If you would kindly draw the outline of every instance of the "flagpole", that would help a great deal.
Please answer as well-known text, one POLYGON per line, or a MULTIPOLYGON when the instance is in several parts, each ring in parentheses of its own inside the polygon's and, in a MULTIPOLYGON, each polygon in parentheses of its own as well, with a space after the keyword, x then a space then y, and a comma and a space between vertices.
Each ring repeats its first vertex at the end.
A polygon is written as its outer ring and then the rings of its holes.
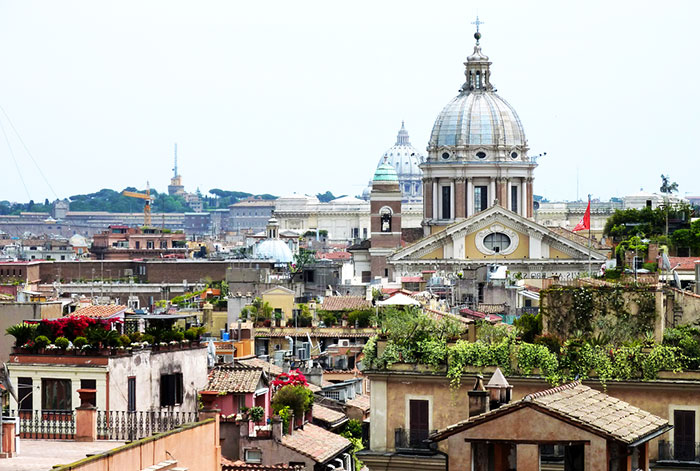
MULTIPOLYGON (((588 269, 589 277, 593 278, 592 277, 591 268, 591 230, 590 215, 589 218, 588 231, 589 229, 588 247, 589 251, 588 256, 588 269)), ((588 206, 590 209, 590 193, 588 196, 588 206)))

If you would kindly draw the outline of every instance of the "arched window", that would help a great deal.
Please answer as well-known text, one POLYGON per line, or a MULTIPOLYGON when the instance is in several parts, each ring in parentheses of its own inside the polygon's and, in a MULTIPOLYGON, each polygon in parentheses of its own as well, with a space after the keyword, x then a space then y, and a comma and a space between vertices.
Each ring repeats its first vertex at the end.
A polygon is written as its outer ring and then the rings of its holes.
POLYGON ((392 216, 390 212, 386 211, 381 214, 381 232, 391 232, 391 222, 392 216))
POLYGON ((476 74, 476 89, 481 88, 481 76, 480 71, 477 71, 476 74))

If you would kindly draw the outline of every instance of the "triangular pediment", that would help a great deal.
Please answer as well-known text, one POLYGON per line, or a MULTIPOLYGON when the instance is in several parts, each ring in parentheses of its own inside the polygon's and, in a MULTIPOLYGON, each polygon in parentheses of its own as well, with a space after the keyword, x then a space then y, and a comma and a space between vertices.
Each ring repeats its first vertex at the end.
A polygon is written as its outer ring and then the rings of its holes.
POLYGON ((396 251, 390 258, 391 261, 426 259, 505 260, 545 259, 572 260, 586 260, 590 257, 593 261, 601 261, 607 258, 604 254, 565 237, 537 223, 498 205, 495 205, 468 218, 448 226, 444 229, 396 251), (488 234, 502 234, 511 243, 506 247, 499 247, 499 252, 488 249, 488 234))

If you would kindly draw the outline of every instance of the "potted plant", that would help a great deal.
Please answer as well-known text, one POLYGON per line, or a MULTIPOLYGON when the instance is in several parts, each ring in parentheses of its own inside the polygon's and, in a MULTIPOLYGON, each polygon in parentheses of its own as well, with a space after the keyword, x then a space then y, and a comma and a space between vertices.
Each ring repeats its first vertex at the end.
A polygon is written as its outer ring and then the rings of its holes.
POLYGON ((44 353, 47 346, 51 343, 48 337, 43 335, 39 335, 41 336, 37 336, 35 340, 34 339, 35 348, 38 352, 39 353, 44 353))
POLYGON ((281 311, 275 311, 274 315, 275 321, 275 326, 277 327, 281 327, 282 313, 281 311))
POLYGON ((264 408, 259 406, 255 406, 247 410, 247 415, 249 420, 251 421, 255 424, 259 423, 263 418, 264 416, 264 408))

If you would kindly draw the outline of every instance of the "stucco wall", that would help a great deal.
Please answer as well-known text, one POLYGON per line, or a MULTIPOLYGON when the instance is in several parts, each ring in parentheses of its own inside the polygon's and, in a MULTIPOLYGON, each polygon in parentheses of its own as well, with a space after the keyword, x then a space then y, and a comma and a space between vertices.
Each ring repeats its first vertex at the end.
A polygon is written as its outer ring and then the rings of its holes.
POLYGON ((160 378, 162 374, 183 373, 183 404, 172 407, 173 411, 193 412, 197 411, 197 393, 207 384, 206 348, 194 348, 190 349, 167 352, 152 352, 148 350, 139 351, 130 356, 118 358, 110 358, 109 370, 110 410, 127 410, 128 402, 128 377, 136 377, 136 410, 142 411, 151 410, 160 410, 160 378))
POLYGON ((211 471, 220 469, 221 455, 219 443, 217 418, 186 426, 181 430, 176 430, 167 433, 146 438, 63 467, 57 468, 56 471, 66 471, 70 470, 89 471, 140 470, 167 460, 176 460, 179 467, 186 468, 190 471, 211 471))
POLYGON ((676 289, 672 289, 671 291, 673 295, 673 305, 669 306, 671 312, 667 312, 667 319, 673 319, 673 307, 679 307, 682 313, 682 317, 678 320, 676 320, 677 324, 693 324, 700 320, 700 296, 691 292, 676 289))
POLYGON ((530 408, 523 408, 490 421, 464 431, 456 435, 457 439, 447 440, 449 445, 450 469, 468 471, 470 467, 464 445, 466 440, 482 439, 489 440, 522 441, 530 442, 534 441, 553 442, 557 441, 564 442, 586 441, 585 467, 586 471, 605 471, 607 467, 607 447, 606 440, 599 436, 576 427, 530 408))
POLYGON ((20 323, 25 320, 32 319, 51 319, 60 317, 62 314, 62 307, 60 302, 30 303, 20 303, 12 302, 10 303, 0 303, 0 336, 0 362, 6 362, 9 358, 14 341, 14 337, 5 334, 6 329, 11 326, 20 323))

